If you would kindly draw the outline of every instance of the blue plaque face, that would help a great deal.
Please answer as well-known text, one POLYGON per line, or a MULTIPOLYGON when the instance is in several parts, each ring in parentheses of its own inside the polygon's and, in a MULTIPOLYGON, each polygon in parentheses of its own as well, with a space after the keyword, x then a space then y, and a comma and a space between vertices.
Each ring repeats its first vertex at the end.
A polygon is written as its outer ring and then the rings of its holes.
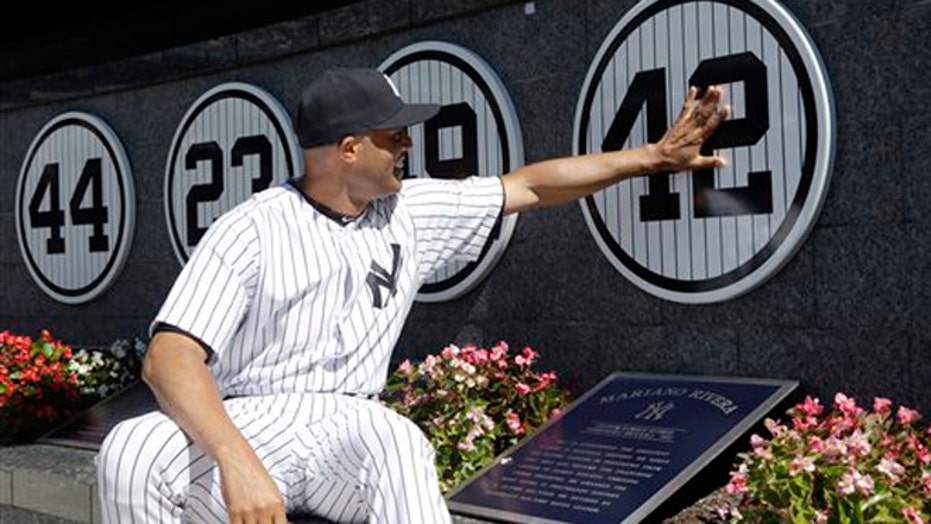
POLYGON ((448 496, 450 508, 455 512, 516 522, 610 524, 639 522, 772 409, 797 386, 797 382, 768 380, 622 374, 614 374, 582 398, 562 416, 500 458, 488 468, 448 496))

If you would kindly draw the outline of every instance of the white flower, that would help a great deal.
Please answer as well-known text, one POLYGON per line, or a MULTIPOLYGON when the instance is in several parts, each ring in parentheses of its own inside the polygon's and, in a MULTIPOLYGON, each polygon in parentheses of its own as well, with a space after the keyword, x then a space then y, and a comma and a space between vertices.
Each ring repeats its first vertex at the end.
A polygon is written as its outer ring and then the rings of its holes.
POLYGON ((126 354, 126 351, 129 347, 129 342, 124 339, 119 339, 114 341, 110 348, 110 353, 119 359, 125 358, 126 354))

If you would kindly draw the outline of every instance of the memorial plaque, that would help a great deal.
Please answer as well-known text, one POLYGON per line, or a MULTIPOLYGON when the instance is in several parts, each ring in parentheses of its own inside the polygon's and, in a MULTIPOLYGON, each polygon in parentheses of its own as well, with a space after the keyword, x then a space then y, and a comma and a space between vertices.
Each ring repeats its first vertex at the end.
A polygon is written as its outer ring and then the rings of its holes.
POLYGON ((156 401, 149 387, 140 381, 96 404, 72 420, 39 439, 38 442, 94 450, 98 450, 109 431, 121 421, 159 409, 156 401))
POLYGON ((642 521, 687 482, 771 411, 798 385, 796 381, 615 373, 586 394, 561 416, 547 424, 532 437, 498 457, 494 463, 447 496, 452 512, 523 524, 605 524, 634 523, 642 521))

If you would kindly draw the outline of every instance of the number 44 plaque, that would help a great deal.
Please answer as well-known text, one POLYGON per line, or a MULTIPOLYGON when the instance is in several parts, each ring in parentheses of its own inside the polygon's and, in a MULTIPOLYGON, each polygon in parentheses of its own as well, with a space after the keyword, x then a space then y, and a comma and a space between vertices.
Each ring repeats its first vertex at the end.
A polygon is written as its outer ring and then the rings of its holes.
POLYGON ((452 512, 522 524, 630 524, 643 521, 789 395, 799 384, 794 381, 616 373, 607 378, 559 416, 446 497, 452 512))

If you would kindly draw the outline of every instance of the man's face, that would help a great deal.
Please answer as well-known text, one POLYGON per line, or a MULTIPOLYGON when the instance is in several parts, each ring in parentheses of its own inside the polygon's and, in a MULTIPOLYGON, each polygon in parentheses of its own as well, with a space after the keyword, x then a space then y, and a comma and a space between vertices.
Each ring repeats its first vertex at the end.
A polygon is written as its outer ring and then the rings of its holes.
POLYGON ((385 130, 370 130, 358 136, 359 142, 359 154, 357 186, 365 199, 374 199, 399 191, 401 186, 401 178, 408 151, 413 146, 406 128, 385 130))

